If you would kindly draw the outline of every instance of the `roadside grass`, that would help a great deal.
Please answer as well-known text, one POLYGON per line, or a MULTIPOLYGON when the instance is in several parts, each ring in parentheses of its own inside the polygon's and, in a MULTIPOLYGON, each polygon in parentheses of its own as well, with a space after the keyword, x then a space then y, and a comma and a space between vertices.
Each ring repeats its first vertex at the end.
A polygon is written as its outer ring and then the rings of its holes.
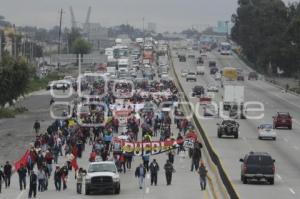
POLYGON ((36 77, 30 80, 27 88, 26 93, 28 93, 36 91, 43 89, 46 89, 48 82, 52 81, 57 80, 63 77, 64 76, 60 74, 62 73, 57 72, 53 72, 49 74, 49 75, 44 78, 40 79, 36 77))
MULTIPOLYGON (((56 71, 51 73, 47 76, 44 78, 40 79, 36 77, 32 78, 29 82, 26 91, 26 93, 28 93, 36 91, 43 89, 46 89, 48 82, 52 81, 57 80, 63 77, 64 76, 60 73, 56 71)), ((4 107, 0 107, 0 119, 7 118, 15 118, 16 115, 21 114, 28 111, 28 109, 27 108, 23 106, 19 106, 17 107, 13 105, 12 106, 4 107)))
POLYGON ((15 118, 16 115, 19 114, 23 113, 29 110, 25 107, 6 107, 4 108, 0 108, 0 119, 7 118, 15 118))
POLYGON ((292 87, 294 88, 290 88, 289 90, 294 92, 298 94, 300 94, 300 87, 292 87))

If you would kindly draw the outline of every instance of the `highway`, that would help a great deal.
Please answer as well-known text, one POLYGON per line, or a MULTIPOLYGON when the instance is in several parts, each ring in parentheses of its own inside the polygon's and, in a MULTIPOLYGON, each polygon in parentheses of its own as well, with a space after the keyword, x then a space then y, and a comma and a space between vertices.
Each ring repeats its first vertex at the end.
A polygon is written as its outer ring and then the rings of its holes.
MULTIPOLYGON (((134 176, 135 169, 142 161, 142 157, 135 157, 133 162, 132 169, 127 171, 126 174, 122 173, 121 176, 121 191, 120 195, 111 195, 107 193, 98 194, 94 194, 87 196, 83 194, 79 195, 76 192, 76 182, 73 171, 69 173, 68 183, 68 189, 60 192, 55 191, 53 176, 53 174, 49 180, 49 186, 47 191, 37 194, 37 198, 49 199, 58 198, 70 199, 101 198, 115 198, 130 199, 134 198, 145 199, 170 198, 175 199, 192 199, 196 198, 205 199, 213 199, 209 183, 206 191, 201 191, 199 181, 199 176, 194 172, 190 172, 190 165, 191 161, 187 156, 183 158, 175 154, 175 161, 174 166, 177 172, 173 174, 172 186, 167 186, 163 167, 168 156, 164 153, 150 158, 150 162, 155 158, 160 166, 160 170, 158 176, 158 186, 150 186, 150 178, 148 174, 146 178, 144 190, 140 190, 138 186, 138 181, 134 176)), ((32 131, 32 126, 35 119, 42 120, 42 130, 44 131, 53 120, 50 116, 49 111, 50 91, 39 91, 19 102, 31 110, 30 111, 15 118, 7 120, 2 120, 3 129, 2 132, 8 132, 8 128, 12 132, 14 137, 19 137, 19 142, 17 142, 12 145, 7 144, 4 149, 9 154, 3 154, 1 163, 3 163, 7 160, 16 160, 22 156, 29 144, 34 138, 32 131), (21 127, 24 131, 24 135, 28 139, 23 139, 20 131, 21 127), (16 145, 19 147, 17 153, 14 149, 16 145), (15 123, 21 123, 25 126, 15 125, 15 123), (22 143, 22 147, 18 146, 17 143, 22 143)), ((11 188, 5 189, 2 183, 2 192, 0 195, 0 199, 23 199, 28 198, 28 183, 27 186, 27 190, 19 191, 18 177, 15 173, 12 178, 11 188)), ((78 160, 79 166, 87 170, 88 164, 88 159, 91 147, 87 146, 82 158, 78 160)), ((63 165, 65 161, 65 157, 59 157, 59 165, 63 165)), ((173 124, 173 131, 177 136, 178 128, 177 130, 173 124)), ((158 137, 153 139, 158 141, 158 137)), ((27 184, 29 179, 27 177, 27 184)), ((84 185, 83 187, 83 192, 84 194, 84 185)), ((5 134, 2 135, 6 138, 5 134)), ((60 99, 62 102, 64 99, 60 99)))
MULTIPOLYGON (((240 130, 239 139, 225 138, 217 138, 217 122, 222 120, 218 118, 212 118, 208 119, 202 118, 198 118, 201 124, 216 150, 223 163, 224 167, 242 199, 264 198, 289 199, 300 197, 300 162, 299 158, 300 144, 300 135, 298 134, 300 129, 300 101, 298 96, 284 93, 279 89, 262 80, 254 81, 248 81, 246 77, 244 82, 238 83, 245 86, 245 101, 256 101, 264 103, 264 117, 257 120, 256 119, 238 120, 240 124, 240 130), (240 181, 241 164, 238 159, 245 157, 243 156, 250 151, 260 151, 270 153, 275 160, 276 172, 275 185, 271 185, 260 183, 253 183, 245 185, 240 181), (272 117, 278 111, 288 111, 293 117, 293 130, 277 129, 277 141, 258 140, 257 126, 264 122, 272 123, 272 117)), ((196 64, 194 59, 187 59, 187 62, 179 62, 176 53, 189 53, 184 50, 173 50, 172 55, 175 69, 186 94, 190 93, 194 85, 202 85, 205 87, 211 83, 219 85, 221 84, 215 81, 209 74, 207 69, 205 76, 198 76, 197 82, 186 82, 185 78, 182 78, 180 72, 183 69, 189 69, 196 72, 196 64)), ((219 69, 226 66, 243 68, 245 72, 250 70, 236 55, 222 56, 216 51, 207 53, 206 66, 208 60, 215 60, 219 69)), ((217 102, 221 99, 223 90, 214 97, 217 102)), ((189 94, 189 100, 193 103, 197 103, 198 99, 192 98, 189 94)), ((199 52, 193 51, 196 56, 199 56, 199 52)), ((200 108, 200 115, 202 115, 202 109, 200 108)), ((171 46, 175 46, 174 42, 171 46)))

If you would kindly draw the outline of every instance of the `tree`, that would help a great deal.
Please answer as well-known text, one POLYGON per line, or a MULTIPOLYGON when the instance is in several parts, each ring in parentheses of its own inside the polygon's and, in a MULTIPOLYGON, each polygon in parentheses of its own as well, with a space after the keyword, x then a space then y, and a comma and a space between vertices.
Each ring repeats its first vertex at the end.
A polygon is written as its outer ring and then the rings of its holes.
POLYGON ((280 0, 238 0, 238 6, 237 13, 232 16, 232 21, 234 24, 231 37, 236 42, 242 47, 244 53, 251 62, 255 64, 257 69, 263 72, 267 71, 270 62, 275 69, 278 67, 283 67, 281 62, 284 58, 282 51, 285 45, 285 38, 283 33, 285 32, 288 22, 288 10, 284 3, 280 0))
MULTIPOLYGON (((72 52, 76 54, 78 59, 80 55, 81 59, 83 56, 83 54, 88 54, 91 50, 91 46, 89 42, 82 38, 77 38, 74 42, 72 46, 72 52)), ((78 63, 79 59, 78 61, 77 59, 77 65, 78 63)))
POLYGON ((24 95, 28 84, 30 75, 29 68, 27 64, 24 60, 20 59, 16 60, 9 56, 3 56, 2 62, 0 64, 0 94, 1 92, 0 99, 0 105, 3 106, 7 103, 8 103, 12 104, 13 100, 18 98, 19 96, 24 95))
POLYGON ((73 53, 82 55, 84 54, 88 54, 91 50, 91 46, 89 42, 82 38, 77 38, 74 42, 72 46, 72 49, 73 53))

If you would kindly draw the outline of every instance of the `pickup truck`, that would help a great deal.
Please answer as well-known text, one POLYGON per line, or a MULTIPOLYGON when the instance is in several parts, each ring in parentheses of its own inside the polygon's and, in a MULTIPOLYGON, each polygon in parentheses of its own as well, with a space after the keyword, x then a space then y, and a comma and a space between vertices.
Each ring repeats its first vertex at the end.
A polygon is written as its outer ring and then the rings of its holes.
POLYGON ((187 82, 193 80, 193 81, 197 81, 196 73, 194 72, 189 72, 186 76, 186 80, 187 82))
POLYGON ((196 67, 197 75, 204 75, 205 73, 205 66, 198 66, 196 67))
POLYGON ((116 166, 114 162, 112 161, 106 161, 102 162, 94 162, 90 163, 88 169, 87 174, 85 180, 85 194, 88 195, 93 191, 102 191, 111 190, 113 194, 119 194, 120 192, 120 177, 116 166))
POLYGON ((276 161, 267 153, 265 152, 251 152, 248 154, 246 154, 244 158, 240 159, 240 162, 242 162, 241 169, 241 180, 243 184, 247 184, 249 179, 254 179, 259 180, 264 179, 270 183, 272 185, 274 184, 275 166, 274 162, 276 161))

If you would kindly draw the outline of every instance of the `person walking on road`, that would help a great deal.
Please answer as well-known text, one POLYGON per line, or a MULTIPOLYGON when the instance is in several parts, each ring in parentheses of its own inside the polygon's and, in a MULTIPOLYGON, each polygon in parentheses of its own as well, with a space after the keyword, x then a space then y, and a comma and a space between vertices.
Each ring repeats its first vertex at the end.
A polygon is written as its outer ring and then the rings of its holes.
POLYGON ((3 173, 3 168, 1 165, 0 174, 0 194, 2 190, 2 183, 5 179, 4 172, 3 173))
POLYGON ((6 189, 8 187, 10 187, 10 183, 12 172, 12 167, 8 161, 7 161, 4 167, 4 175, 5 185, 6 189))
POLYGON ((40 122, 39 124, 38 120, 36 120, 33 126, 34 129, 36 134, 38 134, 40 129, 40 122))
POLYGON ((172 150, 171 149, 168 153, 168 159, 172 165, 174 162, 174 151, 172 150))
POLYGON ((137 166, 135 173, 135 177, 138 177, 139 187, 141 189, 143 188, 144 180, 146 174, 146 170, 144 166, 142 165, 144 164, 140 164, 138 168, 137 166))
POLYGON ((20 190, 23 191, 21 190, 26 189, 26 176, 27 170, 26 168, 22 163, 21 166, 18 170, 17 173, 18 171, 19 178, 19 182, 20 190))
POLYGON ((200 182, 201 190, 205 190, 206 188, 206 184, 207 172, 208 172, 205 166, 203 161, 200 162, 200 168, 199 166, 198 173, 200 178, 200 182))
POLYGON ((46 176, 42 168, 40 168, 37 174, 38 182, 38 190, 39 192, 43 192, 45 190, 45 186, 46 176))
POLYGON ((61 172, 61 170, 59 166, 56 166, 56 169, 54 173, 54 182, 56 190, 56 191, 60 191, 61 189, 61 175, 62 177, 61 172))
POLYGON ((198 141, 197 140, 194 144, 194 148, 192 154, 191 170, 192 171, 193 171, 195 167, 195 171, 197 171, 199 167, 199 163, 202 155, 201 156, 201 152, 202 144, 198 141))
POLYGON ((166 177, 167 185, 171 185, 172 177, 172 173, 176 171, 175 170, 172 164, 168 159, 166 163, 164 166, 165 173, 166 177))
POLYGON ((68 172, 68 168, 66 163, 61 169, 61 176, 63 184, 63 190, 67 189, 67 184, 68 172))
POLYGON ((86 171, 83 170, 83 168, 79 168, 78 172, 76 176, 77 184, 77 193, 80 194, 82 193, 82 185, 84 176, 86 176, 86 171))
POLYGON ((37 187, 37 176, 32 169, 30 176, 29 187, 29 193, 28 198, 31 198, 33 194, 34 199, 35 197, 36 199, 37 187))
POLYGON ((147 173, 149 170, 149 165, 150 159, 150 155, 146 154, 142 156, 143 162, 144 168, 145 166, 147 173))
POLYGON ((156 163, 156 159, 153 159, 153 160, 150 165, 151 182, 151 186, 152 186, 154 182, 155 186, 157 185, 157 177, 159 169, 159 166, 157 162, 156 163))

